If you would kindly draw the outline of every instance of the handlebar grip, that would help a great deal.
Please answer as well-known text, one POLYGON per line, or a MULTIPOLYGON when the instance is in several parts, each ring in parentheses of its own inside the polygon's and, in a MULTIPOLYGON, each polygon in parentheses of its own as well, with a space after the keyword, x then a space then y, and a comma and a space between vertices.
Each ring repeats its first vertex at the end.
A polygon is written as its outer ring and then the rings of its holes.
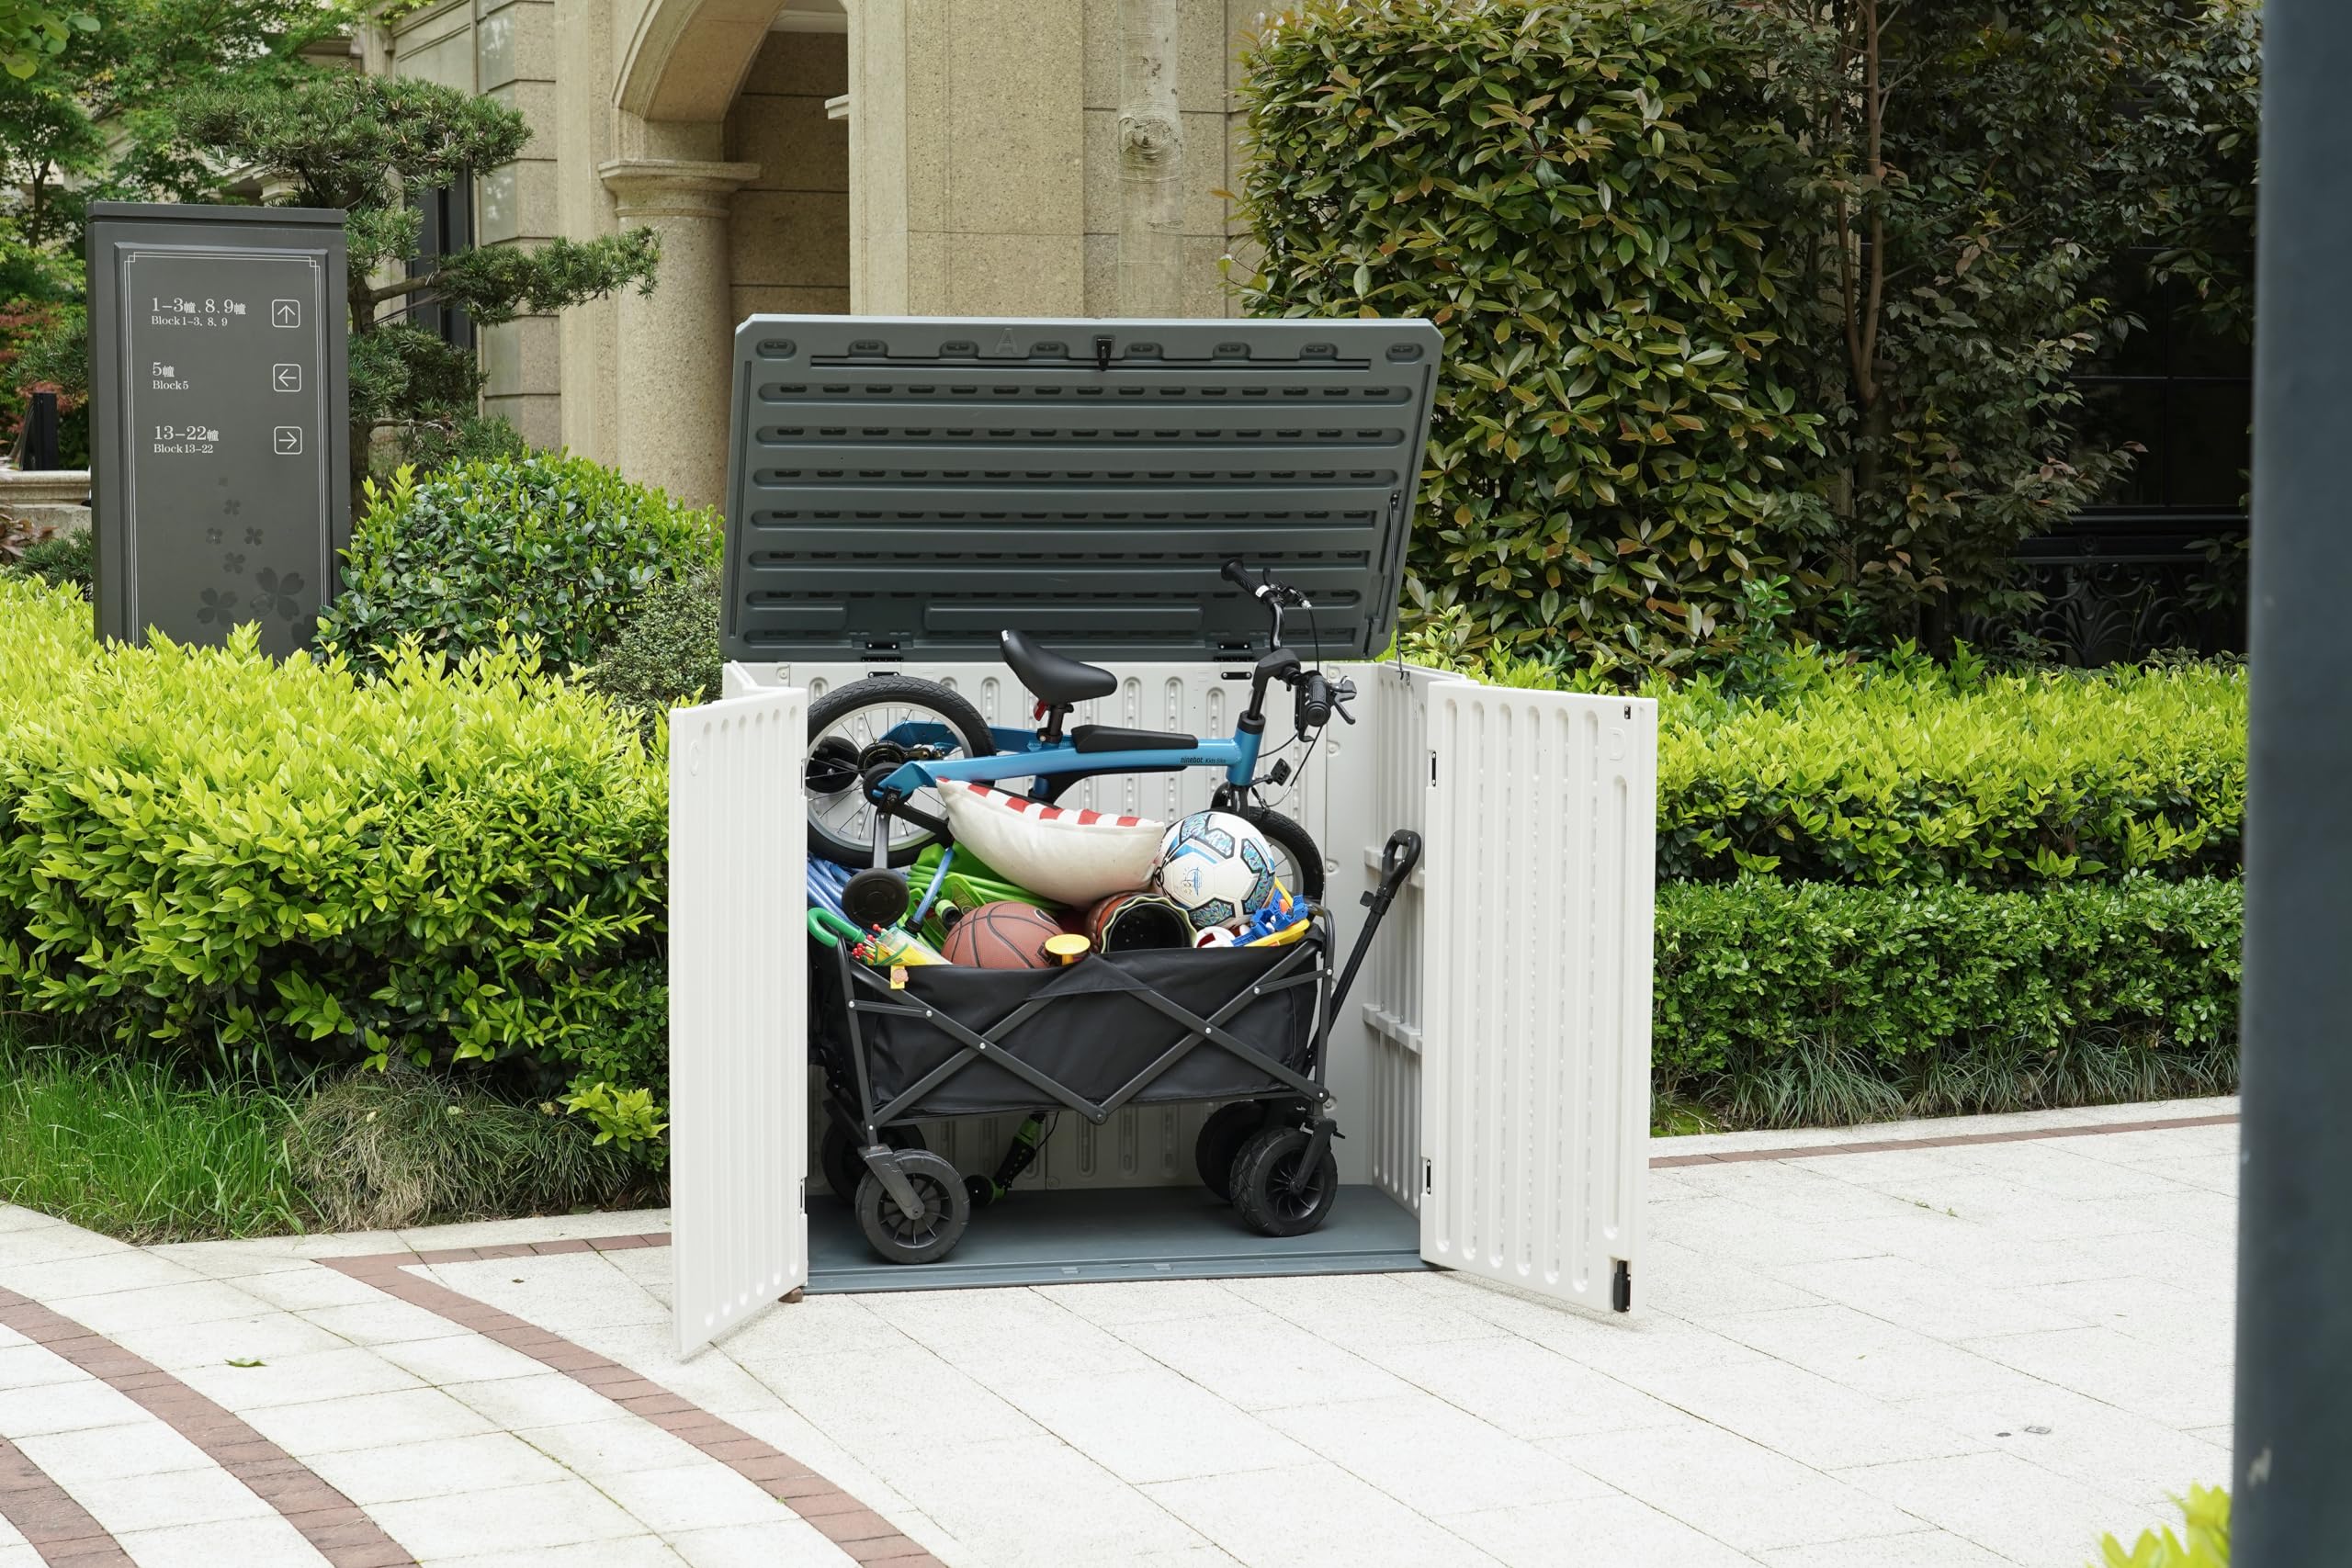
POLYGON ((1257 592, 1257 585, 1251 582, 1242 561, 1237 558, 1224 562, 1220 574, 1224 580, 1239 587, 1246 592, 1253 593, 1257 592))
POLYGON ((1326 678, 1318 672, 1310 672, 1306 679, 1301 694, 1299 726, 1302 730, 1318 730, 1327 725, 1332 714, 1333 692, 1326 678))

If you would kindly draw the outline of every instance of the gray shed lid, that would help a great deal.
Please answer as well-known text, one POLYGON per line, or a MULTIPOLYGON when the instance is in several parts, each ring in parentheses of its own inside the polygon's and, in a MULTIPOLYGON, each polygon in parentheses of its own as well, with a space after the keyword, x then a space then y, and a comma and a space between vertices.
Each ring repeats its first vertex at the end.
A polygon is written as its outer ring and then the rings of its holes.
POLYGON ((1378 655, 1392 634, 1442 340, 1427 321, 1364 320, 1142 321, 754 316, 738 328, 729 450, 724 645, 728 658, 765 662, 831 656, 994 660, 999 630, 1016 626, 1080 658, 1185 661, 1233 655, 1265 634, 1263 610, 1218 577, 1222 563, 1237 557, 1306 591, 1317 611, 1292 620, 1293 642, 1337 657, 1378 655))

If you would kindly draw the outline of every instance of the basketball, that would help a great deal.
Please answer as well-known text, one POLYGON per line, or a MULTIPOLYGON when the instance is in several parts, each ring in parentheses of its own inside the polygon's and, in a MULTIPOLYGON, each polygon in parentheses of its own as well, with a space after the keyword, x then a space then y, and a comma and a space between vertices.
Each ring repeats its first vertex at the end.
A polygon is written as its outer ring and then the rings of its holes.
POLYGON ((1054 966, 1055 961, 1046 949, 1046 940, 1063 933, 1061 923, 1032 905, 1009 900, 983 904, 960 917, 945 933, 941 952, 951 964, 996 968, 1042 968, 1054 966))

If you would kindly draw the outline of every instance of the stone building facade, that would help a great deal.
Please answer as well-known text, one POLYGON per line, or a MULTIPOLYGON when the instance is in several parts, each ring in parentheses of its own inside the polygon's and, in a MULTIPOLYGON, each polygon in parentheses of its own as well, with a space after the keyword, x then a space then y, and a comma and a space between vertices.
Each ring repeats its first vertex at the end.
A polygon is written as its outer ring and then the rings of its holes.
MULTIPOLYGON (((523 159, 472 181, 471 220, 475 243, 528 245, 558 234, 584 239, 641 223, 662 231, 658 288, 481 332, 487 404, 540 446, 564 446, 698 503, 718 500, 724 459, 732 329, 746 314, 770 310, 905 315, 1102 315, 1114 312, 1118 203, 1119 0, 437 0, 400 20, 385 68, 463 87, 520 109, 535 133, 523 159)), ((1220 262, 1231 243, 1236 60, 1240 43, 1263 20, 1264 0, 1182 0, 1178 85, 1184 128, 1186 313, 1228 315, 1237 306, 1220 262)))

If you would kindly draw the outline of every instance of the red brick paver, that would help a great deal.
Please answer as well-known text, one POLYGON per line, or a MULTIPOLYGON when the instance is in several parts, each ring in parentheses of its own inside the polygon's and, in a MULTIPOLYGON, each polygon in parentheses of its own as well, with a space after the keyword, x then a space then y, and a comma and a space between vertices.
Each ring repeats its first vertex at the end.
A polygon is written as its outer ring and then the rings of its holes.
MULTIPOLYGON (((171 1374, 36 1301, 0 1287, 0 1323, 119 1391, 187 1439, 290 1523, 335 1568, 390 1568, 414 1564, 415 1560, 349 1499, 245 1422, 171 1374)), ((7 1447, 2 1486, 26 1485, 23 1503, 14 1492, 0 1493, 0 1508, 51 1564, 91 1565, 131 1561, 79 1506, 12 1447, 7 1447), (49 1528, 79 1529, 85 1523, 96 1537, 57 1538, 54 1551, 17 1513, 21 1506, 49 1528), (79 1524, 57 1509, 58 1499, 80 1517, 79 1524), (54 1500, 40 1500, 38 1487, 54 1494, 54 1500), (107 1551, 87 1543, 102 1538, 107 1551)))
POLYGON ((668 1246, 668 1235, 647 1235, 321 1259, 325 1265, 530 1357, 674 1436, 760 1486, 859 1562, 901 1568, 944 1568, 938 1559, 844 1490, 789 1455, 618 1363, 450 1288, 406 1272, 410 1266, 668 1246))

